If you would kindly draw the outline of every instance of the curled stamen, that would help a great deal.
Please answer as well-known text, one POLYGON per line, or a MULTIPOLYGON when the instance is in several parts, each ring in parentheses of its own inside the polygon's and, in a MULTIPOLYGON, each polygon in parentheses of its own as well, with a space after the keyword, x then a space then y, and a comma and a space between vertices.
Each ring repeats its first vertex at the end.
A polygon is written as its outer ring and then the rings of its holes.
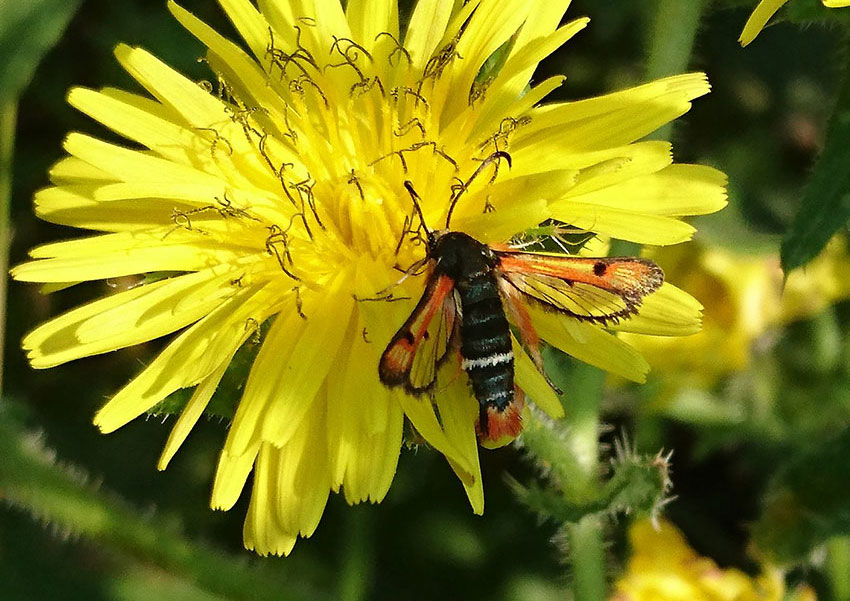
POLYGON ((204 208, 214 209, 223 217, 244 218, 255 221, 261 221, 258 218, 253 216, 244 209, 233 206, 232 202, 228 197, 227 191, 225 191, 223 195, 223 199, 215 198, 220 207, 206 207, 204 208))
POLYGON ((422 138, 425 138, 426 134, 424 125, 422 123, 419 118, 414 117, 403 125, 399 125, 401 126, 393 132, 395 136, 402 137, 409 133, 412 128, 415 127, 419 129, 421 134, 422 138))
POLYGON ((230 142, 223 136, 219 130, 215 128, 199 127, 195 127, 194 130, 201 132, 213 132, 214 138, 211 143, 211 154, 213 159, 216 160, 216 150, 219 143, 223 143, 227 146, 228 155, 232 156, 233 152, 233 148, 230 142))
POLYGON ((507 117, 500 122, 498 131, 487 138, 484 142, 480 144, 479 148, 483 150, 488 145, 492 143, 495 151, 508 149, 510 136, 519 128, 529 124, 531 121, 531 117, 527 115, 519 118, 507 117), (504 148, 499 148, 499 141, 504 142, 504 148))
POLYGON ((361 201, 365 201, 365 197, 363 189, 356 174, 354 169, 352 168, 350 172, 350 176, 347 182, 349 184, 354 185, 357 189, 360 195, 361 201))
MULTIPOLYGON (((313 186, 315 185, 315 181, 311 181, 311 177, 310 177, 300 182, 290 185, 299 193, 301 200, 301 209, 303 214, 305 199, 306 196, 306 203, 309 207, 318 225, 324 230, 325 227, 318 215, 315 202, 315 197, 313 193, 313 186)), ((312 239, 312 235, 310 232, 305 219, 304 222, 310 236, 312 239)))
POLYGON ((252 332, 251 340, 252 344, 258 344, 262 341, 261 330, 261 325, 258 320, 250 316, 245 322, 245 332, 252 332))
POLYGON ((430 106, 426 98, 422 95, 420 91, 414 89, 406 86, 402 87, 395 87, 391 89, 390 96, 396 104, 398 103, 401 92, 405 96, 411 96, 415 98, 415 107, 418 108, 420 102, 425 106, 426 111, 430 112, 430 106))
POLYGON ((302 97, 305 93, 304 84, 308 84, 319 94, 328 110, 330 106, 328 100, 321 88, 310 76, 302 75, 296 79, 289 81, 289 87, 290 91, 301 95, 302 97))
POLYGON ((307 316, 303 312, 303 302, 300 293, 300 286, 296 286, 291 289, 295 294, 295 298, 296 310, 298 314, 302 319, 306 320, 307 316))
POLYGON ((267 151, 266 146, 268 137, 268 133, 263 131, 259 138, 257 145, 257 150, 266 163, 269 168, 275 175, 279 181, 282 189, 288 199, 295 208, 299 208, 299 204, 292 195, 288 187, 284 177, 284 172, 287 167, 292 167, 293 163, 281 163, 279 167, 274 163, 267 151))
POLYGON ((278 225, 274 224, 268 227, 269 235, 265 242, 265 247, 268 254, 275 256, 282 270, 290 277, 294 280, 299 281, 301 280, 286 267, 285 260, 288 260, 290 265, 294 267, 289 248, 289 243, 287 233, 293 222, 291 219, 287 230, 282 230, 278 225), (282 256, 277 248, 277 244, 283 244, 284 253, 282 256))
POLYGON ((265 57, 271 57, 269 67, 269 74, 271 74, 271 66, 276 66, 280 71, 280 80, 288 76, 287 70, 289 65, 293 65, 300 70, 303 76, 310 77, 305 66, 298 61, 303 61, 318 71, 318 65, 310 52, 301 45, 301 30, 299 26, 295 25, 296 37, 295 43, 296 49, 293 53, 287 53, 275 47, 274 33, 271 27, 269 27, 269 41, 267 45, 265 57))
POLYGON ((395 43, 395 47, 388 57, 388 60, 391 66, 396 66, 393 62, 393 57, 397 54, 406 58, 409 65, 413 62, 409 53, 395 36, 388 32, 380 32, 374 37, 375 41, 379 40, 383 35, 388 37, 395 43))
POLYGON ((213 94, 214 86, 210 81, 206 80, 201 80, 195 83, 208 94, 213 94))
POLYGON ((383 84, 377 75, 370 79, 364 79, 352 85, 350 91, 350 96, 354 97, 356 91, 361 90, 360 93, 364 94, 371 90, 376 86, 378 87, 383 97, 386 97, 386 93, 383 84))
POLYGON ((183 228, 189 230, 193 229, 192 225, 191 220, 188 213, 184 211, 179 210, 175 208, 172 212, 171 218, 176 228, 183 228))
POLYGON ((368 166, 373 166, 379 162, 392 156, 399 156, 405 175, 408 170, 406 161, 404 157, 404 153, 409 152, 414 152, 426 147, 431 147, 434 154, 440 156, 452 165, 456 172, 459 168, 458 163, 442 149, 437 146, 436 142, 432 141, 422 141, 414 144, 407 148, 401 149, 385 154, 371 162, 368 166))
POLYGON ((446 229, 449 229, 452 215, 455 207, 459 199, 469 188, 472 183, 485 168, 489 165, 494 165, 493 173, 489 181, 490 185, 494 182, 498 174, 498 170, 501 158, 506 160, 510 168, 511 164, 511 158, 509 154, 503 151, 496 151, 481 161, 481 163, 469 179, 462 183, 462 185, 457 187, 453 186, 454 191, 447 214, 446 229))
POLYGON ((342 63, 329 64, 324 68, 334 68, 348 66, 354 70, 361 82, 368 79, 357 65, 361 52, 368 58, 370 62, 374 62, 371 54, 362 46, 348 38, 338 38, 333 35, 333 42, 330 49, 330 53, 337 52, 343 59, 342 63), (343 49, 340 43, 345 42, 349 44, 343 49))
POLYGON ((420 87, 429 79, 439 79, 445 69, 451 62, 454 58, 462 59, 463 57, 457 52, 456 48, 460 35, 460 31, 457 36, 441 49, 427 61, 421 78, 419 83, 420 87))

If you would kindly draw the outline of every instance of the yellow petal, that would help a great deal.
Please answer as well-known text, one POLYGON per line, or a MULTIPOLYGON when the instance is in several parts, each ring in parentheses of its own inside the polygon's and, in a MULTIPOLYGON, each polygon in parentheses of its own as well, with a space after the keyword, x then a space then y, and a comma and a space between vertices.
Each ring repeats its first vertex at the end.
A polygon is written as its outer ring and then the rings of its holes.
POLYGON ((72 310, 40 326, 26 336, 22 343, 34 367, 39 368, 52 367, 74 359, 111 351, 154 339, 180 329, 207 315, 227 298, 238 292, 228 284, 237 275, 213 270, 170 278, 115 294, 72 310), (213 289, 198 290, 211 280, 215 285, 213 289))
POLYGON ((277 486, 267 510, 276 513, 277 521, 285 532, 308 537, 314 532, 321 518, 330 490, 330 476, 327 455, 325 421, 325 404, 320 402, 314 404, 286 445, 279 449, 272 444, 265 443, 261 449, 261 456, 265 451, 276 457, 276 464, 269 468, 277 472, 277 486))
POLYGON ((442 40, 451 16, 454 5, 454 0, 420 0, 416 4, 409 22, 407 33, 404 40, 404 45, 410 55, 412 66, 418 70, 423 69, 427 61, 437 49, 438 44, 442 40))
POLYGON ((533 324, 541 339, 579 360, 637 382, 644 382, 649 366, 643 357, 632 347, 596 326, 549 313, 535 307, 529 307, 533 324))
POLYGON ((469 105, 469 94, 478 72, 488 58, 519 29, 529 13, 532 4, 526 0, 482 0, 480 7, 472 15, 457 45, 457 51, 464 59, 451 62, 452 81, 451 90, 447 101, 445 118, 452 119, 458 112, 457 107, 464 108, 469 105))
POLYGON ((665 282, 660 289, 644 298, 638 314, 611 327, 612 330, 661 336, 687 336, 699 332, 701 328, 702 305, 689 294, 670 284, 665 282))
POLYGON ((549 415, 553 418, 557 419, 564 416, 564 410, 560 400, 533 362, 516 339, 512 336, 513 349, 515 360, 515 377, 517 385, 524 391, 528 398, 549 415))
POLYGON ((235 249, 228 250, 221 244, 194 236, 188 242, 181 229, 164 228, 134 232, 125 232, 45 245, 31 250, 31 256, 42 259, 18 265, 11 270, 12 276, 22 281, 59 282, 97 280, 158 271, 197 271, 208 266, 236 261, 243 253, 235 249))
MULTIPOLYGON (((280 366, 289 359, 294 348, 293 340, 301 336, 308 324, 292 308, 278 313, 263 341, 260 351, 254 361, 227 437, 224 448, 227 454, 234 457, 239 457, 258 444, 261 439, 262 422, 268 405, 275 399, 277 389, 282 385, 280 381, 280 366)), ((299 403, 306 402, 306 399, 299 399, 299 403)))
POLYGON ((255 56, 260 60, 265 59, 269 41, 269 25, 263 16, 249 0, 220 0, 221 5, 233 24, 255 56))
POLYGON ((474 513, 481 515, 484 510, 484 495, 478 453, 478 442, 475 430, 475 422, 479 413, 479 403, 471 395, 465 382, 455 381, 449 385, 449 380, 459 377, 463 379, 466 375, 460 374, 460 366, 451 366, 441 371, 445 379, 439 380, 437 385, 441 388, 441 394, 436 395, 435 399, 446 436, 452 444, 463 456, 467 465, 473 466, 471 472, 457 465, 450 456, 446 458, 460 479, 474 513))
MULTIPOLYGON (((563 26, 553 33, 549 32, 544 36, 532 38, 533 32, 541 30, 534 26, 542 27, 546 6, 558 13, 557 2, 544 2, 540 8, 531 12, 529 18, 523 26, 510 56, 494 81, 488 86, 475 132, 480 135, 484 131, 493 127, 497 121, 508 115, 519 115, 525 112, 510 108, 516 101, 523 96, 522 91, 528 85, 532 75, 539 62, 555 51, 590 23, 588 18, 577 19, 563 26)), ((528 108, 537 103, 535 99, 528 108)))
POLYGON ((764 27, 768 20, 789 0, 761 0, 747 21, 741 34, 738 40, 742 46, 746 46, 754 40, 764 27))
POLYGON ((222 357, 220 366, 208 376, 202 380, 181 412, 174 425, 165 444, 156 468, 161 471, 166 469, 172 458, 182 445, 202 415, 214 393, 231 360, 241 344, 248 338, 251 332, 247 332, 242 338, 235 342, 231 351, 222 357))
POLYGON ((318 391, 335 361, 349 323, 354 302, 350 290, 352 274, 342 271, 322 293, 321 297, 313 296, 304 299, 304 311, 306 315, 306 325, 298 338, 290 341, 293 349, 287 361, 277 363, 276 387, 271 392, 271 403, 267 406, 262 425, 262 438, 277 445, 283 445, 293 434, 307 410, 311 407, 318 391))
POLYGON ((34 209, 39 218, 54 223, 92 230, 112 232, 123 231, 131 231, 158 227, 174 220, 174 215, 180 212, 184 214, 197 208, 197 204, 190 204, 176 199, 155 199, 147 198, 141 203, 138 198, 110 201, 106 203, 94 199, 98 187, 90 184, 66 184, 59 187, 50 187, 37 191, 34 200, 34 209))
POLYGON ((67 157, 62 159, 52 166, 49 173, 51 181, 56 184, 67 183, 82 183, 89 184, 93 182, 104 181, 116 181, 115 177, 108 173, 90 164, 75 157, 67 157))
POLYGON ((572 189, 568 195, 572 200, 617 209, 629 209, 639 207, 642 212, 673 217, 706 214, 718 211, 726 205, 725 174, 707 166, 676 164, 647 175, 639 175, 616 184, 583 193, 576 193, 572 189))
MULTIPOLYGON (((220 454, 214 481, 210 504, 212 509, 229 510, 239 498, 259 452, 261 442, 257 441, 245 447, 243 454, 230 454, 225 447, 220 454)), ((249 519, 245 520, 247 529, 251 514, 249 509, 249 519)), ((257 490, 256 486, 257 481, 255 478, 255 495, 257 490)), ((266 470, 264 476, 269 475, 266 470)), ((248 546, 247 537, 246 538, 246 546, 248 546)))
POLYGON ((463 219, 457 219, 453 225, 453 229, 465 232, 483 242, 503 242, 519 232, 532 228, 549 218, 551 212, 545 199, 534 200, 530 197, 527 202, 523 202, 521 206, 514 205, 503 209, 467 217, 463 219))
POLYGON ((94 422, 103 432, 111 432, 134 419, 180 388, 193 386, 209 375, 215 368, 220 357, 217 346, 224 344, 228 348, 244 335, 245 319, 233 320, 233 310, 238 308, 239 295, 231 299, 177 337, 135 378, 117 393, 96 415, 94 422))
POLYGON ((218 124, 230 122, 230 118, 225 111, 221 101, 209 94, 194 82, 171 68, 145 50, 121 44, 115 48, 115 54, 121 64, 129 73, 161 102, 182 117, 190 127, 213 127, 218 124))
POLYGON ((376 46, 376 37, 382 33, 388 33, 397 39, 399 31, 398 20, 398 0, 349 0, 346 10, 346 15, 350 26, 353 39, 371 51, 376 46))
POLYGON ((573 102, 559 103, 536 108, 530 114, 532 123, 518 131, 512 143, 512 149, 520 149, 530 144, 542 145, 562 154, 618 147, 636 141, 663 125, 688 111, 692 100, 709 92, 710 88, 705 75, 700 72, 670 77, 614 93, 573 102))
POLYGON ((667 245, 680 243, 691 239, 695 228, 684 222, 669 217, 652 215, 643 212, 638 209, 632 211, 605 207, 600 205, 575 202, 567 199, 550 205, 551 217, 585 230, 620 239, 642 244, 667 245))
POLYGON ((297 539, 297 532, 289 532, 283 529, 277 520, 274 505, 277 499, 278 483, 278 455, 280 451, 269 445, 264 445, 258 456, 251 499, 243 530, 243 536, 245 547, 262 555, 289 555, 297 539))

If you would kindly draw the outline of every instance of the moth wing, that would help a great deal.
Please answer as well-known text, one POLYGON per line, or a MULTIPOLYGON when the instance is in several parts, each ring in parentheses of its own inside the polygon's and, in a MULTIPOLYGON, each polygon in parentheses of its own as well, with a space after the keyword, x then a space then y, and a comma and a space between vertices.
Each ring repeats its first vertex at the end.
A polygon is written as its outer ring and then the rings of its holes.
POLYGON ((409 392, 416 394, 425 392, 433 387, 440 364, 444 361, 453 345, 458 320, 457 301, 455 296, 454 281, 446 275, 439 274, 431 277, 421 298, 408 318, 389 343, 381 358, 379 366, 379 377, 386 386, 403 386, 409 392))
POLYGON ((550 308, 583 320, 604 323, 610 321, 615 322, 636 312, 644 297, 660 287, 664 279, 664 274, 660 267, 651 260, 632 257, 615 257, 591 258, 504 250, 494 251, 500 260, 499 270, 503 278, 511 285, 526 296, 550 308))

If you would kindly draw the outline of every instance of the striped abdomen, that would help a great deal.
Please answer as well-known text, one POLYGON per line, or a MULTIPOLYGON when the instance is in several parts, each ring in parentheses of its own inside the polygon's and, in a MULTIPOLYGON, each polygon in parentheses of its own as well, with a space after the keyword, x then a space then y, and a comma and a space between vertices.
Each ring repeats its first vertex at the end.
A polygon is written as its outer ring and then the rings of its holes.
MULTIPOLYGON (((483 416, 490 406, 501 412, 514 401, 514 365, 510 331, 499 293, 495 271, 487 270, 470 276, 456 283, 462 311, 461 332, 461 353, 463 361, 463 369, 467 372, 475 396, 481 406, 483 416)), ((486 431, 486 423, 482 423, 482 430, 486 431)))

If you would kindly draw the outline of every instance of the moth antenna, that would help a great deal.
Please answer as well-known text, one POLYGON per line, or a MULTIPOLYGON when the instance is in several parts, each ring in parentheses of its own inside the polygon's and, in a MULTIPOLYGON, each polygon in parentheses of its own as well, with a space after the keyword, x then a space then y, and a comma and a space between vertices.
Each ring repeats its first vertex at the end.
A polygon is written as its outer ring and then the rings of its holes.
POLYGON ((491 164, 495 163, 495 170, 490 182, 494 181, 498 172, 499 159, 506 159, 509 169, 512 165, 512 158, 507 152, 499 150, 494 152, 484 159, 469 179, 458 186, 451 200, 446 221, 446 229, 450 229, 450 223, 453 212, 459 199, 472 183, 485 168, 491 164))
POLYGON ((429 228, 427 227, 425 219, 421 209, 420 198, 413 187, 413 183, 405 179, 404 186, 410 195, 412 199, 414 207, 419 216, 422 227, 424 229, 430 245, 433 239, 433 234, 429 228))

